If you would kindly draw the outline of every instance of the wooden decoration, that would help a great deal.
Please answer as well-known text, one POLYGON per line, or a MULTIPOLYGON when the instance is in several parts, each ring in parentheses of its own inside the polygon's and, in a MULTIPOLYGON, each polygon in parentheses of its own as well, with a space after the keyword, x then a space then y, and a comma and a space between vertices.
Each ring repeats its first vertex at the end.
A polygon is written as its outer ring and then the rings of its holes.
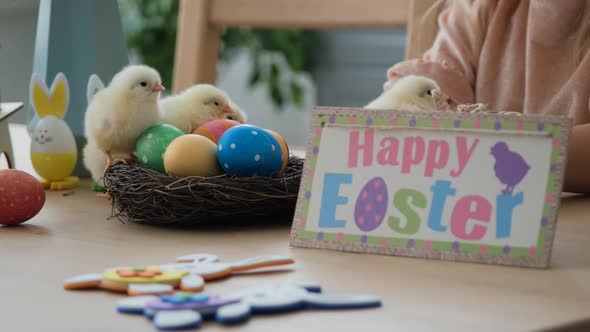
POLYGON ((291 236, 291 244, 295 246, 367 253, 534 267, 547 267, 550 259, 565 166, 566 153, 572 122, 570 118, 534 115, 479 113, 376 111, 361 109, 315 108, 300 191, 291 236))

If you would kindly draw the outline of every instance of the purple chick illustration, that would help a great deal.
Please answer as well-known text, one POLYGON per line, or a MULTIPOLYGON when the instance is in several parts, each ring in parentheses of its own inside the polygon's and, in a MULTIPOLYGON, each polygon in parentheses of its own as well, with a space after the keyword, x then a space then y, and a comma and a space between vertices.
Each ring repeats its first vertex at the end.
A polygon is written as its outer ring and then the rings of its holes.
POLYGON ((496 161, 494 167, 495 174, 498 180, 503 184, 507 186, 502 192, 502 194, 512 194, 514 187, 521 182, 529 171, 530 167, 520 154, 509 150, 508 146, 505 142, 499 141, 491 149, 491 153, 494 157, 496 161))

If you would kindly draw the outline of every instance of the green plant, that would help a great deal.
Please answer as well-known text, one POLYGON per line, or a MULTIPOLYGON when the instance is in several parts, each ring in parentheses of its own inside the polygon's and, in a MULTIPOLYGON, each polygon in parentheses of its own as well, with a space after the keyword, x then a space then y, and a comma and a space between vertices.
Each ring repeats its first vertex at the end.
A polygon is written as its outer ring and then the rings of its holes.
MULTIPOLYGON (((236 55, 238 50, 247 50, 252 58, 252 70, 249 79, 250 86, 264 85, 275 105, 279 108, 291 103, 299 107, 303 105, 304 95, 298 75, 311 72, 314 64, 312 49, 317 42, 317 37, 314 31, 287 29, 271 29, 227 28, 223 30, 221 38, 222 44, 219 55, 222 61, 228 62, 236 55)), ((130 49, 136 52, 142 62, 159 70, 165 84, 171 85, 178 15, 178 0, 119 0, 130 49)))

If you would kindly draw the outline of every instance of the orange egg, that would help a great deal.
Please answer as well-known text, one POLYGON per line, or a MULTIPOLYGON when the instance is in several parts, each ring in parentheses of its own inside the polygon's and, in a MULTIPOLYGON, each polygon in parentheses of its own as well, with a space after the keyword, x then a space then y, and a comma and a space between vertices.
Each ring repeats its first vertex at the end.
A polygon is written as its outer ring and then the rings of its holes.
POLYGON ((164 166, 167 173, 182 177, 195 176, 205 177, 219 175, 221 171, 217 162, 217 146, 211 141, 201 135, 188 134, 179 137, 172 141, 164 153, 164 166))
POLYGON ((279 143, 281 150, 282 150, 283 158, 282 163, 283 161, 282 167, 279 173, 279 175, 283 174, 287 167, 289 159, 289 149, 287 144, 285 140, 277 133, 271 130, 267 129, 266 129, 279 143))
POLYGON ((230 128, 241 124, 240 122, 232 120, 226 119, 220 119, 207 122, 196 129, 191 133, 193 134, 200 135, 206 137, 216 144, 217 144, 222 134, 230 128))
POLYGON ((25 172, 18 170, 9 169, 7 170, 0 170, 0 224, 9 225, 15 225, 26 221, 34 217, 41 209, 45 202, 45 192, 40 182, 33 176, 25 172))

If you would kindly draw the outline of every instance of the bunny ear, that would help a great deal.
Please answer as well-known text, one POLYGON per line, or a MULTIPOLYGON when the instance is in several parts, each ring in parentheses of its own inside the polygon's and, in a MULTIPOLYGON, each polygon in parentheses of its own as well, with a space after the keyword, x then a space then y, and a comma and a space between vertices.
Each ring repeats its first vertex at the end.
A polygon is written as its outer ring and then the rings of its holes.
POLYGON ((48 98, 49 92, 45 82, 38 74, 34 73, 31 78, 30 83, 29 91, 30 95, 30 101, 37 116, 41 117, 40 110, 48 108, 44 105, 48 104, 48 98))
POLYGON ((87 88, 87 100, 88 104, 89 104, 96 93, 105 88, 104 84, 101 80, 98 75, 94 74, 92 74, 89 79, 88 81, 87 88))
POLYGON ((55 77, 51 87, 51 95, 50 97, 53 108, 51 114, 56 116, 59 118, 64 118, 69 106, 69 85, 66 76, 60 72, 55 77))
POLYGON ((48 115, 53 115, 62 118, 65 116, 69 102, 69 88, 67 80, 63 73, 58 73, 55 78, 51 87, 51 91, 49 91, 43 79, 38 74, 33 74, 30 84, 30 97, 35 111, 39 118, 42 118, 48 115))

